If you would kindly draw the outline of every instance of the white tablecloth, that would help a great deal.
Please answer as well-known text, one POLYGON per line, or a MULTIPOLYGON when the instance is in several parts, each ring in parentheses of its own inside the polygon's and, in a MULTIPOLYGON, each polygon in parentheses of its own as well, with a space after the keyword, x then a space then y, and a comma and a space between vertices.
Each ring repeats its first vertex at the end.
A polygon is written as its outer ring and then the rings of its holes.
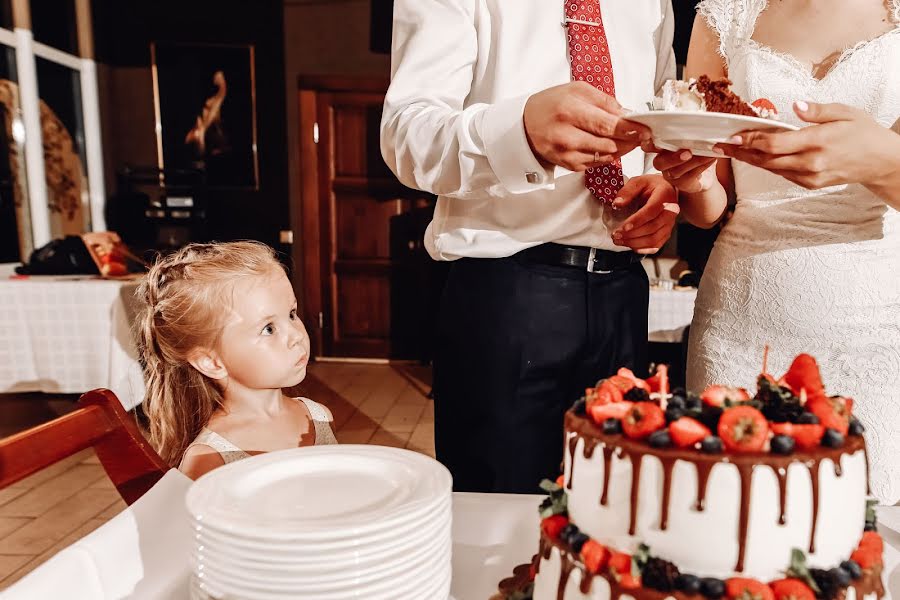
MULTIPOLYGON (((5 592, 0 592, 0 600, 30 600, 34 598, 64 597, 70 600, 109 600, 114 598, 157 599, 188 598, 191 533, 184 498, 191 481, 173 469, 152 489, 134 505, 82 540, 65 549, 5 592)), ((515 566, 528 562, 538 547, 538 505, 543 497, 536 495, 454 493, 453 498, 453 517, 452 600, 485 600, 496 592, 499 581, 511 575, 515 566)), ((885 541, 885 578, 889 593, 900 599, 900 532, 900 506, 879 509, 880 529, 885 541)))
POLYGON ((684 331, 691 323, 697 292, 695 288, 674 289, 668 290, 651 286, 649 299, 648 322, 648 333, 650 342, 670 342, 677 343, 681 342, 684 331))
POLYGON ((118 395, 126 410, 142 402, 145 387, 131 330, 138 305, 133 296, 138 282, 80 278, 31 277, 24 279, 8 278, 9 266, 4 269, 0 269, 0 392, 82 393, 95 388, 109 388, 118 395))

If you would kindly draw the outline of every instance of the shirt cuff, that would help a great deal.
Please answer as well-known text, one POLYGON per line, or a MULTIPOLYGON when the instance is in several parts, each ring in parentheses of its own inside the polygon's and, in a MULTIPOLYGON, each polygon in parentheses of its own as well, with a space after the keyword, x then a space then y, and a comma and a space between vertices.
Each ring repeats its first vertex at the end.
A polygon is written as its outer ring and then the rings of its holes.
POLYGON ((506 189, 515 194, 526 193, 541 189, 553 189, 555 181, 553 167, 547 168, 540 163, 530 148, 525 131, 524 122, 524 108, 530 96, 521 96, 494 104, 484 111, 483 118, 483 137, 487 159, 499 181, 506 189))

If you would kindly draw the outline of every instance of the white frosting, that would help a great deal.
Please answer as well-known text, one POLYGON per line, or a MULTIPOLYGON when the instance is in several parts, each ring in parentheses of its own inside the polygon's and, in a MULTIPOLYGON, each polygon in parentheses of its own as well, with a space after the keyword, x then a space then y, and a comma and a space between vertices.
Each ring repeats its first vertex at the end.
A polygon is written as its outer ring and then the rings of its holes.
POLYGON ((688 81, 674 80, 667 80, 663 87, 662 96, 654 100, 654 108, 669 111, 691 111, 698 112, 706 110, 705 100, 701 94, 694 89, 693 85, 696 80, 692 79, 688 81))
MULTIPOLYGON (((647 454, 643 459, 635 536, 628 535, 632 468, 629 458, 612 457, 607 506, 600 506, 604 469, 602 444, 598 445, 590 460, 583 456, 583 439, 576 445, 573 489, 568 491, 569 518, 584 532, 602 543, 630 553, 642 542, 649 546, 653 554, 676 564, 685 573, 723 578, 734 577, 739 548, 740 479, 737 467, 723 462, 713 467, 709 478, 704 512, 695 511, 697 495, 697 472, 693 463, 677 461, 673 467, 668 525, 665 531, 660 529, 663 474, 660 460, 647 454)), ((750 495, 748 535, 743 576, 766 581, 779 578, 790 563, 790 551, 796 547, 808 552, 812 520, 812 488, 807 466, 794 462, 788 469, 784 526, 778 523, 780 503, 778 481, 772 469, 764 465, 754 466, 750 495)), ((866 506, 866 467, 864 454, 861 450, 842 459, 843 475, 837 478, 831 460, 822 460, 819 475, 819 506, 815 553, 808 554, 808 562, 812 567, 831 568, 848 558, 859 542, 866 506)), ((566 482, 570 474, 569 455, 565 452, 566 482)))

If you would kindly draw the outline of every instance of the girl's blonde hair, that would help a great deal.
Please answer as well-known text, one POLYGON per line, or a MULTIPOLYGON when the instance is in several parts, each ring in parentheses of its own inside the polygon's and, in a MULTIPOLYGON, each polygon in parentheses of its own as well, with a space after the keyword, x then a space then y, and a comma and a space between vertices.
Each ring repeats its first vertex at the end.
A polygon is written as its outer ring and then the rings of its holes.
POLYGON ((216 383, 199 372, 187 361, 191 351, 198 348, 217 348, 220 339, 234 284, 241 277, 270 275, 274 269, 283 269, 271 248, 258 242, 242 241, 228 243, 192 244, 157 261, 152 267, 137 292, 144 305, 143 312, 139 320, 139 348, 145 372, 147 392, 144 408, 150 423, 150 440, 167 464, 177 466, 188 446, 206 425, 214 411, 223 405, 222 391, 216 383))

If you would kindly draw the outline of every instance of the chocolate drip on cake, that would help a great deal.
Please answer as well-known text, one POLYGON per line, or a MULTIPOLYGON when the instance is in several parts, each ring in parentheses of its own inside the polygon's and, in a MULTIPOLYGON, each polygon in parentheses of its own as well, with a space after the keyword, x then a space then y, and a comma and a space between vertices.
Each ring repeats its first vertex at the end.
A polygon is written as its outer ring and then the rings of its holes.
POLYGON ((600 500, 600 505, 604 506, 608 505, 608 492, 611 467, 611 460, 614 450, 612 446, 608 445, 604 445, 603 452, 604 467, 603 478, 603 487, 600 500))
POLYGON ((838 466, 843 455, 852 455, 861 450, 865 451, 865 443, 861 437, 849 437, 841 448, 819 447, 812 451, 797 451, 791 457, 761 452, 742 454, 704 454, 693 449, 653 448, 644 442, 629 439, 621 435, 606 435, 589 418, 577 416, 570 412, 566 416, 566 434, 574 433, 585 442, 585 459, 589 447, 593 451, 597 444, 603 444, 604 473, 600 505, 607 506, 613 453, 620 457, 627 456, 632 465, 630 504, 629 535, 635 535, 640 494, 640 474, 644 455, 654 456, 660 460, 663 470, 663 502, 661 530, 668 526, 668 506, 673 478, 671 474, 676 461, 681 460, 696 465, 698 485, 696 510, 704 510, 709 478, 713 467, 721 463, 734 465, 738 469, 741 485, 738 538, 739 550, 735 571, 742 572, 744 567, 750 513, 752 475, 754 467, 767 467, 773 470, 779 483, 780 509, 779 524, 785 524, 786 494, 788 467, 794 463, 805 464, 810 472, 813 505, 809 552, 814 554, 819 506, 819 467, 822 460, 829 459, 838 466))
POLYGON ((696 463, 698 486, 695 510, 702 513, 705 509, 705 502, 709 479, 712 469, 716 463, 706 462, 702 463, 696 463))
POLYGON ((675 461, 674 459, 666 459, 662 461, 663 473, 663 488, 660 523, 660 529, 664 531, 667 530, 670 499, 672 477, 675 461))
POLYGON ((738 537, 739 541, 739 552, 737 562, 735 567, 735 571, 743 573, 746 550, 746 545, 748 533, 750 497, 752 478, 752 473, 754 465, 741 464, 736 465, 739 471, 741 485, 740 500, 739 531, 738 537))
POLYGON ((819 503, 819 472, 820 460, 814 460, 807 464, 811 478, 813 511, 809 547, 809 553, 815 553, 815 540, 817 527, 819 503))
POLYGON ((707 112, 714 112, 749 116, 754 117, 759 116, 752 108, 730 89, 732 82, 727 79, 719 79, 713 80, 705 75, 701 75, 694 84, 697 91, 703 96, 707 112))
MULTIPOLYGON (((552 543, 547 540, 542 533, 540 540, 539 553, 540 557, 544 560, 548 560, 550 556, 552 548, 552 543)), ((540 560, 538 562, 535 569, 536 574, 540 572, 540 560)))
POLYGON ((640 453, 627 453, 632 466, 632 475, 630 499, 630 512, 629 535, 635 535, 640 487, 640 479, 641 469, 643 462, 643 455, 640 453))
POLYGON ((569 459, 569 475, 566 489, 571 490, 574 477, 575 461, 575 454, 577 443, 580 437, 576 435, 577 436, 572 436, 568 443, 569 459))
POLYGON ((566 586, 573 570, 575 569, 576 565, 569 553, 564 553, 560 552, 561 566, 561 572, 557 588, 557 600, 564 600, 566 586))
POLYGON ((778 481, 779 487, 780 513, 779 511, 779 525, 783 525, 786 524, 785 514, 786 508, 786 488, 787 468, 779 467, 774 469, 778 481))

